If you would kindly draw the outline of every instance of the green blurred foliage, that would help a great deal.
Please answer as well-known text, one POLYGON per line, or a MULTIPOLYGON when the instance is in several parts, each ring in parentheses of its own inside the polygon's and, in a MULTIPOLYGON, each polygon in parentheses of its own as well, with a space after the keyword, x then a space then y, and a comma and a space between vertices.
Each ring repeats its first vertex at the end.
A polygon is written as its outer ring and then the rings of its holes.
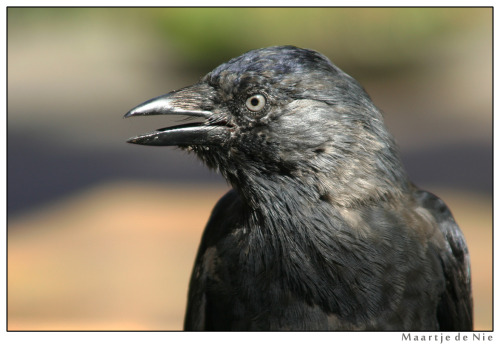
POLYGON ((160 35, 187 65, 196 66, 201 70, 209 69, 220 63, 251 49, 274 45, 290 44, 315 49, 334 58, 334 63, 366 69, 398 70, 394 67, 416 63, 426 49, 432 49, 429 44, 445 35, 469 29, 476 25, 492 25, 492 8, 33 8, 8 8, 8 20, 24 25, 32 25, 38 22, 58 20, 76 20, 91 21, 97 18, 116 22, 116 25, 139 24, 153 35, 160 35))
POLYGON ((472 25, 491 22, 492 9, 447 8, 245 8, 173 8, 171 9, 152 10, 155 20, 164 33, 188 59, 204 68, 208 68, 250 49, 274 45, 290 44, 319 50, 327 55, 335 57, 337 63, 361 65, 368 67, 381 68, 415 62, 425 44, 435 38, 472 25))

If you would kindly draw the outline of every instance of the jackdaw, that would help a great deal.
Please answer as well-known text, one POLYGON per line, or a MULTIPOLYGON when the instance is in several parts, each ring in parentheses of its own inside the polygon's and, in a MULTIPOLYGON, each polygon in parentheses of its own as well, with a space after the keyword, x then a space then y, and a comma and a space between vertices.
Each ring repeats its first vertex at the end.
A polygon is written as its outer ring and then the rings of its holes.
POLYGON ((469 255, 465 240, 445 203, 433 194, 419 189, 410 182, 401 162, 396 144, 384 125, 382 115, 360 84, 333 64, 319 52, 290 46, 278 46, 250 51, 219 66, 193 85, 150 100, 129 111, 124 117, 152 115, 184 115, 201 118, 199 122, 177 125, 132 138, 127 142, 144 145, 177 146, 194 153, 209 167, 219 171, 233 188, 215 206, 203 235, 191 277, 184 328, 190 330, 472 330, 472 308, 469 255))

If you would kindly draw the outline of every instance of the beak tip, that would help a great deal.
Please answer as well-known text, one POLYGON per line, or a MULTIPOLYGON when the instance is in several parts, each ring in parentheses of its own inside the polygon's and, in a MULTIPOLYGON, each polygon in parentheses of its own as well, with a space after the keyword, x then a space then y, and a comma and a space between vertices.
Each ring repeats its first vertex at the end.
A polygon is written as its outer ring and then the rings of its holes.
POLYGON ((123 118, 128 118, 133 116, 136 115, 136 111, 135 113, 134 109, 131 110, 124 115, 123 118))
POLYGON ((135 144, 139 143, 138 142, 139 137, 135 136, 136 137, 132 137, 126 140, 127 143, 135 144))

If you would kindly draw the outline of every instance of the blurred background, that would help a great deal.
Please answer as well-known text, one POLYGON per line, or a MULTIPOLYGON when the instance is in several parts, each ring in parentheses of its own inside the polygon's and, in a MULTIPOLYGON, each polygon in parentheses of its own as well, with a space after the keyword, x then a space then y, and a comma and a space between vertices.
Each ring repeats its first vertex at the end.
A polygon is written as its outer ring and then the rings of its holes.
POLYGON ((492 8, 449 8, 321 8, 317 9, 175 8, 8 8, 8 330, 181 330, 188 282, 202 230, 216 201, 229 189, 225 182, 190 155, 173 148, 135 146, 124 143, 129 137, 174 124, 160 117, 123 120, 123 114, 145 100, 193 83, 219 64, 248 50, 273 45, 291 44, 320 51, 364 86, 377 106, 384 112, 387 125, 401 147, 404 163, 414 183, 444 198, 465 234, 471 254, 476 330, 492 329, 492 8))

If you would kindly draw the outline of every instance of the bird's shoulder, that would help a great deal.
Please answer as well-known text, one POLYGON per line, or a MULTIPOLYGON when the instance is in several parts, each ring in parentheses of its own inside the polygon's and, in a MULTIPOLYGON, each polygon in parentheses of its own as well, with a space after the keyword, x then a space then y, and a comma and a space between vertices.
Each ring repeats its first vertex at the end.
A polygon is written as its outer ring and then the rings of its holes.
POLYGON ((240 198, 236 191, 230 190, 218 201, 213 210, 205 228, 198 251, 196 262, 196 266, 203 269, 204 272, 212 276, 216 276, 221 269, 225 272, 224 265, 232 263, 231 257, 238 255, 238 242, 242 232, 246 232, 244 217, 244 208, 240 198), (226 259, 221 261, 221 256, 226 259))
POLYGON ((221 269, 220 254, 216 247, 220 247, 220 243, 231 238, 229 235, 238 225, 241 218, 242 206, 241 201, 238 195, 234 190, 230 190, 218 201, 213 210, 203 234, 197 255, 190 282, 189 295, 184 324, 185 330, 204 330, 211 327, 210 323, 211 319, 206 317, 209 309, 213 308, 207 295, 207 289, 211 289, 210 286, 216 285, 227 277, 220 277, 227 269, 221 269))
POLYGON ((469 258, 469 254, 464 235, 455 220, 450 210, 443 200, 428 191, 420 190, 416 190, 413 194, 417 202, 418 207, 431 214, 435 221, 439 233, 444 237, 446 249, 444 253, 451 258, 452 258, 462 265, 468 264, 469 258))
POLYGON ((226 237, 237 228, 243 226, 242 221, 244 217, 244 206, 237 192, 233 189, 231 189, 217 202, 212 211, 204 231, 201 244, 203 248, 209 247, 214 245, 218 242, 226 237))
POLYGON ((451 212, 443 200, 429 192, 421 190, 417 190, 413 193, 419 206, 429 212, 435 220, 438 232, 444 239, 444 244, 440 246, 438 255, 441 263, 446 284, 445 290, 440 298, 437 314, 437 318, 441 330, 472 330, 472 309, 471 286, 470 258, 464 235, 455 221, 451 212))

